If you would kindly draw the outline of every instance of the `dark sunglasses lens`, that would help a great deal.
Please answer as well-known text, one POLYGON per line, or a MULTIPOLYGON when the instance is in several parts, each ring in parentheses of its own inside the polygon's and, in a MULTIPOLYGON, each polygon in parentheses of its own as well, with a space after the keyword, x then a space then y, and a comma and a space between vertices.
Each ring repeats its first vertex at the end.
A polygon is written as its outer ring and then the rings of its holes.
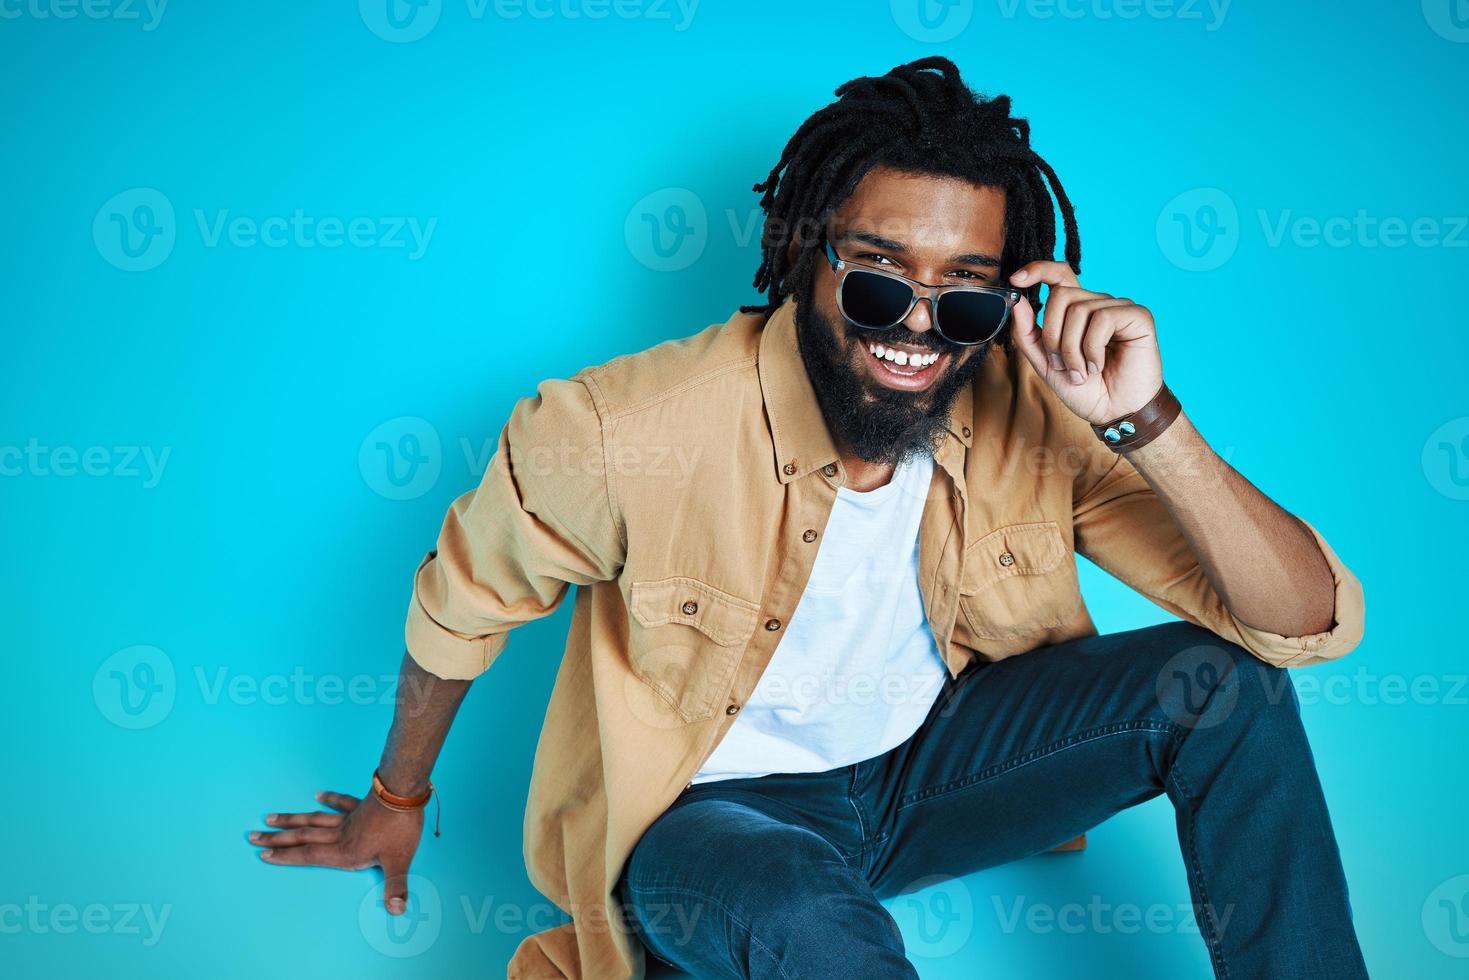
POLYGON ((868 328, 885 328, 896 325, 908 311, 913 295, 911 287, 890 277, 854 270, 848 273, 842 285, 841 302, 843 315, 857 326, 868 328))
POLYGON ((942 334, 955 343, 970 344, 982 342, 993 337, 1003 323, 1007 312, 1005 297, 993 293, 952 291, 940 295, 937 312, 938 326, 942 334))

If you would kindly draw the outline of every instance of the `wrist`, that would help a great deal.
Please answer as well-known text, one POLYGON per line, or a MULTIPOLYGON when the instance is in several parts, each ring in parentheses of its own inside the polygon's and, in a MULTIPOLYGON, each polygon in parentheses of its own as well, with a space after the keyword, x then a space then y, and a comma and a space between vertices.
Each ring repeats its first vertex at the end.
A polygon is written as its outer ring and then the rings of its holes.
POLYGON ((396 795, 411 797, 421 796, 430 790, 430 773, 423 770, 423 766, 414 764, 406 756, 394 759, 389 751, 385 751, 375 772, 385 789, 396 795))
POLYGON ((431 796, 434 788, 431 780, 424 779, 420 781, 420 785, 400 785, 389 781, 379 769, 374 772, 372 782, 372 794, 381 803, 390 809, 423 809, 431 796))
MULTIPOLYGON (((437 797, 432 780, 426 780, 426 790, 416 795, 405 795, 396 793, 387 787, 382 779, 379 770, 374 770, 371 793, 378 805, 390 811, 419 815, 415 819, 422 819, 421 813, 431 797, 437 797)), ((438 815, 437 809, 434 833, 437 838, 440 834, 438 815)))
POLYGON ((1107 421, 1090 424, 1096 436, 1115 453, 1129 455, 1140 450, 1165 433, 1182 413, 1181 405, 1167 385, 1162 382, 1154 395, 1139 408, 1107 421))

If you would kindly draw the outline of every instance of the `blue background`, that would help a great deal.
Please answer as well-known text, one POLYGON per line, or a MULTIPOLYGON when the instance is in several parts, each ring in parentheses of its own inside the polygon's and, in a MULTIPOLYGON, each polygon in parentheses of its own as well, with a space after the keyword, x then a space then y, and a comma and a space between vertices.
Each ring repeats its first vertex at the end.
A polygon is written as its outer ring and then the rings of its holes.
MULTIPOLYGON (((498 975, 526 929, 550 918, 521 867, 520 825, 533 748, 570 609, 526 628, 470 694, 438 768, 446 836, 426 839, 414 867, 441 899, 420 933, 384 938, 374 875, 269 868, 243 837, 269 809, 308 809, 318 788, 363 792, 386 733, 411 575, 452 499, 470 486, 512 404, 547 378, 716 323, 753 296, 755 194, 789 134, 846 79, 937 52, 955 59, 976 89, 1010 93, 1077 205, 1085 249, 1083 282, 1155 309, 1169 379, 1205 436, 1264 491, 1317 526, 1366 584, 1368 637, 1347 660, 1295 673, 1352 889, 1361 941, 1374 975, 1450 978, 1469 968, 1469 905, 1455 921, 1445 906, 1469 894, 1463 753, 1469 726, 1463 610, 1469 519, 1469 404, 1464 302, 1469 36, 1443 2, 1287 4, 1237 0, 1221 19, 1204 4, 1158 4, 1126 19, 1127 0, 1072 0, 1063 8, 998 0, 929 7, 926 29, 910 3, 701 2, 688 20, 672 2, 599 9, 589 0, 536 9, 433 1, 398 31, 380 1, 223 4, 73 8, 64 0, 0 3, 0 188, 0 432, 5 754, 0 953, 13 976, 63 976, 498 975), (299 211, 312 219, 369 219, 376 245, 328 247, 303 232, 278 247, 208 236, 221 215, 258 221, 299 211), (1362 213, 1374 221, 1427 219, 1418 242, 1391 246, 1367 230, 1315 245, 1300 222, 1362 213), (704 209, 670 261, 656 254, 643 216, 691 199, 704 209), (399 489, 375 447, 408 433, 427 462, 399 489), (388 218, 436 222, 425 250, 393 246, 388 218), (159 935, 128 904, 169 915, 159 935), (127 256, 117 222, 134 220, 135 257, 127 256), (91 476, 66 459, 94 447, 91 476), (141 452, 167 461, 151 480, 141 452)), ((1158 799, 1097 827, 1085 855, 1034 858, 942 886, 970 906, 949 924, 956 951, 914 958, 925 978, 989 976, 1207 977, 1207 956, 1176 907, 1189 900, 1167 802, 1158 799), (1128 933, 1121 918, 1073 929, 1007 928, 993 900, 1059 910, 1072 903, 1166 909, 1168 928, 1128 933)), ((1160 621, 1161 612, 1088 567, 1083 585, 1103 631, 1160 621)), ((894 907, 917 950, 916 907, 894 907)))

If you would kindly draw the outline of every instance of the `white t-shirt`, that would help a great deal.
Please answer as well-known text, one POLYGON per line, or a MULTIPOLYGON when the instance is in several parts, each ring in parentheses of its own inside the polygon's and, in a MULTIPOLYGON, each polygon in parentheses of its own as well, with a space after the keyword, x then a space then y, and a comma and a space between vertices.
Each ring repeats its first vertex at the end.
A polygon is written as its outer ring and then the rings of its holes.
POLYGON ((918 573, 918 531, 935 463, 931 455, 921 454, 899 466, 888 484, 864 493, 840 487, 808 583, 780 641, 751 698, 692 782, 696 783, 777 773, 820 772, 866 760, 898 746, 915 732, 939 695, 947 673, 922 605, 918 573))

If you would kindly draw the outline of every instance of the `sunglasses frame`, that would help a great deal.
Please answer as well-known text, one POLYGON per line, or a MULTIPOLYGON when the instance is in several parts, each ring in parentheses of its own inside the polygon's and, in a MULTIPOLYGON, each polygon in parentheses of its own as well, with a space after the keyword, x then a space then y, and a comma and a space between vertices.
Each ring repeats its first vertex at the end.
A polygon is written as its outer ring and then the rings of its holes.
POLYGON ((1015 305, 1023 295, 1023 291, 1010 287, 963 284, 931 285, 882 269, 860 264, 854 264, 840 258, 828 239, 823 243, 827 258, 837 278, 837 304, 844 318, 858 329, 875 332, 892 330, 906 319, 921 300, 926 299, 930 302, 931 319, 934 331, 947 342, 963 347, 978 346, 991 342, 1005 327, 1015 305), (900 281, 909 287, 912 293, 910 302, 903 314, 887 326, 867 326, 856 322, 847 315, 843 298, 843 289, 848 275, 855 271, 868 273, 900 281), (1000 296, 1005 302, 1005 310, 995 330, 988 337, 973 341, 956 340, 943 331, 937 311, 940 296, 956 291, 984 293, 1000 296))

